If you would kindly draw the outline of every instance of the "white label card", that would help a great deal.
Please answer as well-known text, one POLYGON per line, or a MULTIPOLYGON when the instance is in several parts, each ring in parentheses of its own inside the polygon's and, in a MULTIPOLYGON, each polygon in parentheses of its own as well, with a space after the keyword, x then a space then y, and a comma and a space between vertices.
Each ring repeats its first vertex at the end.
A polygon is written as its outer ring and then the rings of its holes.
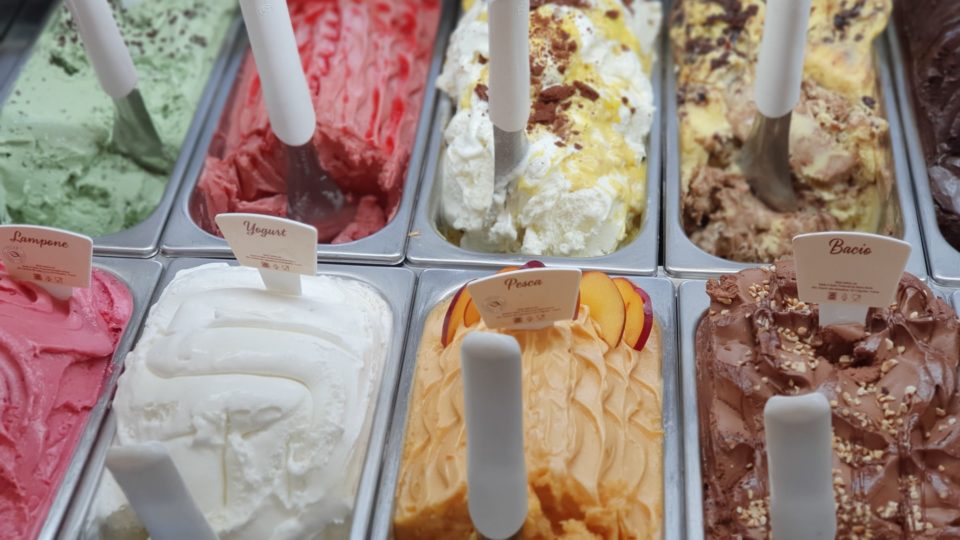
POLYGON ((270 216, 255 214, 234 213, 216 215, 216 222, 240 264, 259 269, 268 288, 299 295, 299 275, 315 276, 317 268, 317 258, 316 254, 317 232, 314 227, 296 221, 270 216))
POLYGON ((24 225, 2 225, 0 229, 0 256, 8 273, 16 280, 35 282, 45 287, 62 287, 85 288, 89 287, 91 279, 93 247, 92 239, 87 236, 48 227, 24 225))
POLYGON ((885 307, 894 301, 899 281, 904 271, 911 249, 909 243, 888 237, 873 234, 852 232, 825 232, 800 235, 793 239, 799 296, 802 302, 825 304, 842 304, 872 307, 885 307))
POLYGON ((502 273, 468 283, 467 288, 485 324, 492 329, 508 328, 515 329, 531 329, 547 327, 559 320, 569 320, 573 318, 576 310, 581 274, 580 269, 552 268, 531 268, 502 273))

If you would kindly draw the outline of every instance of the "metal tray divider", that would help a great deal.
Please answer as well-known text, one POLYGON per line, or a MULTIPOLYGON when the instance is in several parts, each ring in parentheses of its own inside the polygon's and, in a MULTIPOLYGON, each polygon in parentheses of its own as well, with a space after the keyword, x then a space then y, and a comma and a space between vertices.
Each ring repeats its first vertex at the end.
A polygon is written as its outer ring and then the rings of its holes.
POLYGON ((679 287, 678 304, 679 329, 680 335, 680 370, 681 374, 684 451, 685 490, 686 506, 686 538, 690 540, 702 540, 704 536, 703 503, 703 492, 700 455, 701 454, 697 400, 696 373, 696 360, 694 346, 695 333, 703 312, 709 307, 709 298, 706 293, 706 281, 690 281, 684 283, 679 287))

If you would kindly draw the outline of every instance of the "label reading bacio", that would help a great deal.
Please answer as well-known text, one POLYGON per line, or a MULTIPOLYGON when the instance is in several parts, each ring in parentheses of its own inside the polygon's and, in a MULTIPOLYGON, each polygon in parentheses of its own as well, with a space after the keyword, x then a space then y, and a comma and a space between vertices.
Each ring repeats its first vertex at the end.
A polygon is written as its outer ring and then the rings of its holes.
POLYGON ((897 287, 907 262, 911 249, 907 242, 880 235, 852 232, 825 232, 800 235, 794 238, 794 247, 799 297, 802 302, 859 305, 873 307, 884 307, 893 302, 897 287))
POLYGON ((24 225, 0 225, 0 256, 8 273, 16 280, 31 281, 41 284, 66 287, 83 288, 89 287, 91 276, 93 243, 90 237, 53 228, 24 225))
POLYGON ((540 328, 548 326, 557 321, 572 319, 576 309, 581 273, 579 269, 545 268, 533 268, 498 274, 471 282, 467 288, 485 324, 490 328, 540 328))

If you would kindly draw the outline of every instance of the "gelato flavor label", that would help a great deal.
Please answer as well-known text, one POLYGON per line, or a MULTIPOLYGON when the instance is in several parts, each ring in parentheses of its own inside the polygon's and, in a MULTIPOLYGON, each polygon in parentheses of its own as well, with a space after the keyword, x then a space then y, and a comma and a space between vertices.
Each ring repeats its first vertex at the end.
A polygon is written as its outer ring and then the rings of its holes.
POLYGON ((468 283, 467 288, 485 324, 492 329, 533 329, 547 327, 557 321, 573 319, 576 311, 581 275, 580 269, 542 268, 531 268, 502 273, 468 283))
POLYGON ((299 222, 277 217, 256 214, 234 213, 232 214, 221 214, 216 217, 216 222, 241 265, 278 272, 312 276, 316 274, 317 264, 316 248, 317 233, 314 227, 299 222))
POLYGON ((0 257, 8 273, 16 280, 36 282, 42 286, 84 288, 89 287, 91 278, 93 247, 92 239, 87 236, 48 227, 23 225, 2 225, 0 229, 0 257))
POLYGON ((871 307, 884 307, 893 302, 899 281, 904 271, 911 249, 909 243, 889 237, 865 233, 851 232, 823 232, 796 236, 793 241, 795 257, 799 299, 804 302, 823 304, 841 304, 871 307))

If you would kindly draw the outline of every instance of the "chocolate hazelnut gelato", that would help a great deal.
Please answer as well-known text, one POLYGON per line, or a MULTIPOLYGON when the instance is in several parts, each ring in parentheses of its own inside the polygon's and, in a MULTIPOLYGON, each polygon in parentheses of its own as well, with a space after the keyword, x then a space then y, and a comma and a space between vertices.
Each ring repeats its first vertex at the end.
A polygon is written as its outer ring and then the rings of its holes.
POLYGON ((960 323, 952 309, 917 278, 905 273, 899 284, 895 304, 868 312, 866 324, 843 324, 819 329, 819 307, 799 302, 794 264, 788 261, 763 269, 752 269, 707 282, 711 304, 696 330, 696 355, 704 502, 705 534, 710 538, 770 538, 768 474, 764 444, 763 409, 770 396, 821 392, 831 402, 833 431, 833 466, 838 538, 960 538, 960 395, 958 391, 958 365, 960 361, 960 323))
POLYGON ((960 3, 947 0, 913 0, 909 2, 898 2, 896 6, 896 20, 900 35, 906 72, 918 130, 939 225, 943 235, 955 248, 960 249, 960 3))

